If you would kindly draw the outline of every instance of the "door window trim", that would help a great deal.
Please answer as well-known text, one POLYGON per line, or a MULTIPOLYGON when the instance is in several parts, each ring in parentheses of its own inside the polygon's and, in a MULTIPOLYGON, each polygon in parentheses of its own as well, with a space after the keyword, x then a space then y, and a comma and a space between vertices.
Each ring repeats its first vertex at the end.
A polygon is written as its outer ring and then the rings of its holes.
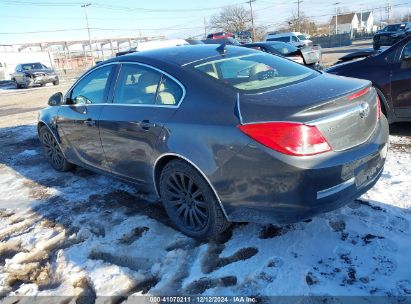
MULTIPOLYGON (((109 96, 111 100, 107 103, 104 105, 113 106, 125 106, 148 107, 171 108, 175 109, 179 108, 186 95, 186 90, 183 84, 174 77, 167 73, 162 70, 144 63, 134 62, 117 62, 120 66, 126 64, 138 65, 150 69, 154 70, 160 73, 161 75, 161 79, 162 79, 164 75, 168 77, 172 80, 178 85, 179 85, 182 90, 182 95, 179 101, 174 105, 149 104, 137 104, 117 103, 113 103, 113 96, 109 96)), ((115 91, 118 79, 121 72, 121 66, 116 76, 116 78, 114 82, 113 93, 115 91)))
POLYGON ((405 48, 409 45, 411 46, 411 41, 408 41, 408 42, 404 44, 402 48, 401 48, 399 53, 399 57, 398 59, 400 63, 402 61, 405 48))

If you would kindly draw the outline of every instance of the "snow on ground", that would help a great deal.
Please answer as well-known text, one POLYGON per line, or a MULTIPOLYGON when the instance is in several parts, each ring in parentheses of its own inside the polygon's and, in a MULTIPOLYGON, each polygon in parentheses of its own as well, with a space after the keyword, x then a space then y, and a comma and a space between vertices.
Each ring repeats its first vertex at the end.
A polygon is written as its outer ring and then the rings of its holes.
POLYGON ((356 295, 411 296, 411 290, 411 190, 411 138, 398 135, 391 137, 392 143, 383 175, 375 187, 358 200, 343 208, 307 221, 282 227, 254 224, 235 224, 218 239, 204 244, 187 237, 172 228, 162 207, 158 204, 147 201, 134 187, 80 168, 68 173, 57 173, 48 164, 42 154, 34 125, 0 129, 0 297, 8 295, 55 295, 71 297, 119 296, 124 300, 132 294, 171 295, 180 294, 272 296, 277 295, 356 295))

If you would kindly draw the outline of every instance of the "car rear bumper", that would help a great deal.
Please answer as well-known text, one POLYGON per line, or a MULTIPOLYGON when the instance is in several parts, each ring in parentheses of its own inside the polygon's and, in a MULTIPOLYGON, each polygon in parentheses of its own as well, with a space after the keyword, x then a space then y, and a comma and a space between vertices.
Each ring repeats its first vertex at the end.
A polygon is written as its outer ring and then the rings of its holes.
POLYGON ((230 221, 240 221, 283 224, 297 222, 325 212, 331 211, 343 206, 362 195, 375 185, 382 173, 386 157, 388 144, 388 124, 386 118, 382 116, 373 134, 367 142, 346 151, 325 153, 314 157, 289 157, 276 152, 255 143, 250 144, 228 162, 220 170, 217 177, 218 181, 213 183, 230 221))

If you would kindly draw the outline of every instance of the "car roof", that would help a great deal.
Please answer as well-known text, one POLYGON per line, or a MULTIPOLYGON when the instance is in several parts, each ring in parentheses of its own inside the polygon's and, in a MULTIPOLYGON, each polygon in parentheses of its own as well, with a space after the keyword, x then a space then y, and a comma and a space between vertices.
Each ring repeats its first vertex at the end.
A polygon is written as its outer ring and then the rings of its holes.
POLYGON ((187 45, 174 47, 170 47, 152 50, 138 52, 116 57, 107 61, 130 61, 149 60, 153 60, 181 66, 208 58, 219 56, 224 56, 228 57, 248 54, 256 52, 255 50, 237 46, 227 45, 225 47, 226 52, 223 54, 216 49, 222 44, 202 44, 200 45, 187 45))

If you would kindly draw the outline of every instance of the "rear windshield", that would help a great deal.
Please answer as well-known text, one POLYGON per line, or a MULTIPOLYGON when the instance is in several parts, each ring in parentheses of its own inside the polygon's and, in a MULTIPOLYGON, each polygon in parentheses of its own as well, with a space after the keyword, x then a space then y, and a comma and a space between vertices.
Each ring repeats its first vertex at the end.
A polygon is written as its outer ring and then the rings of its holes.
POLYGON ((277 42, 271 42, 273 43, 269 43, 269 46, 280 52, 281 54, 285 55, 298 51, 298 48, 293 45, 287 43, 277 42))
POLYGON ((319 72, 313 70, 280 57, 263 53, 256 53, 210 61, 203 63, 194 66, 194 69, 208 75, 225 84, 243 91, 266 91, 277 88, 304 81, 319 75, 319 72))

